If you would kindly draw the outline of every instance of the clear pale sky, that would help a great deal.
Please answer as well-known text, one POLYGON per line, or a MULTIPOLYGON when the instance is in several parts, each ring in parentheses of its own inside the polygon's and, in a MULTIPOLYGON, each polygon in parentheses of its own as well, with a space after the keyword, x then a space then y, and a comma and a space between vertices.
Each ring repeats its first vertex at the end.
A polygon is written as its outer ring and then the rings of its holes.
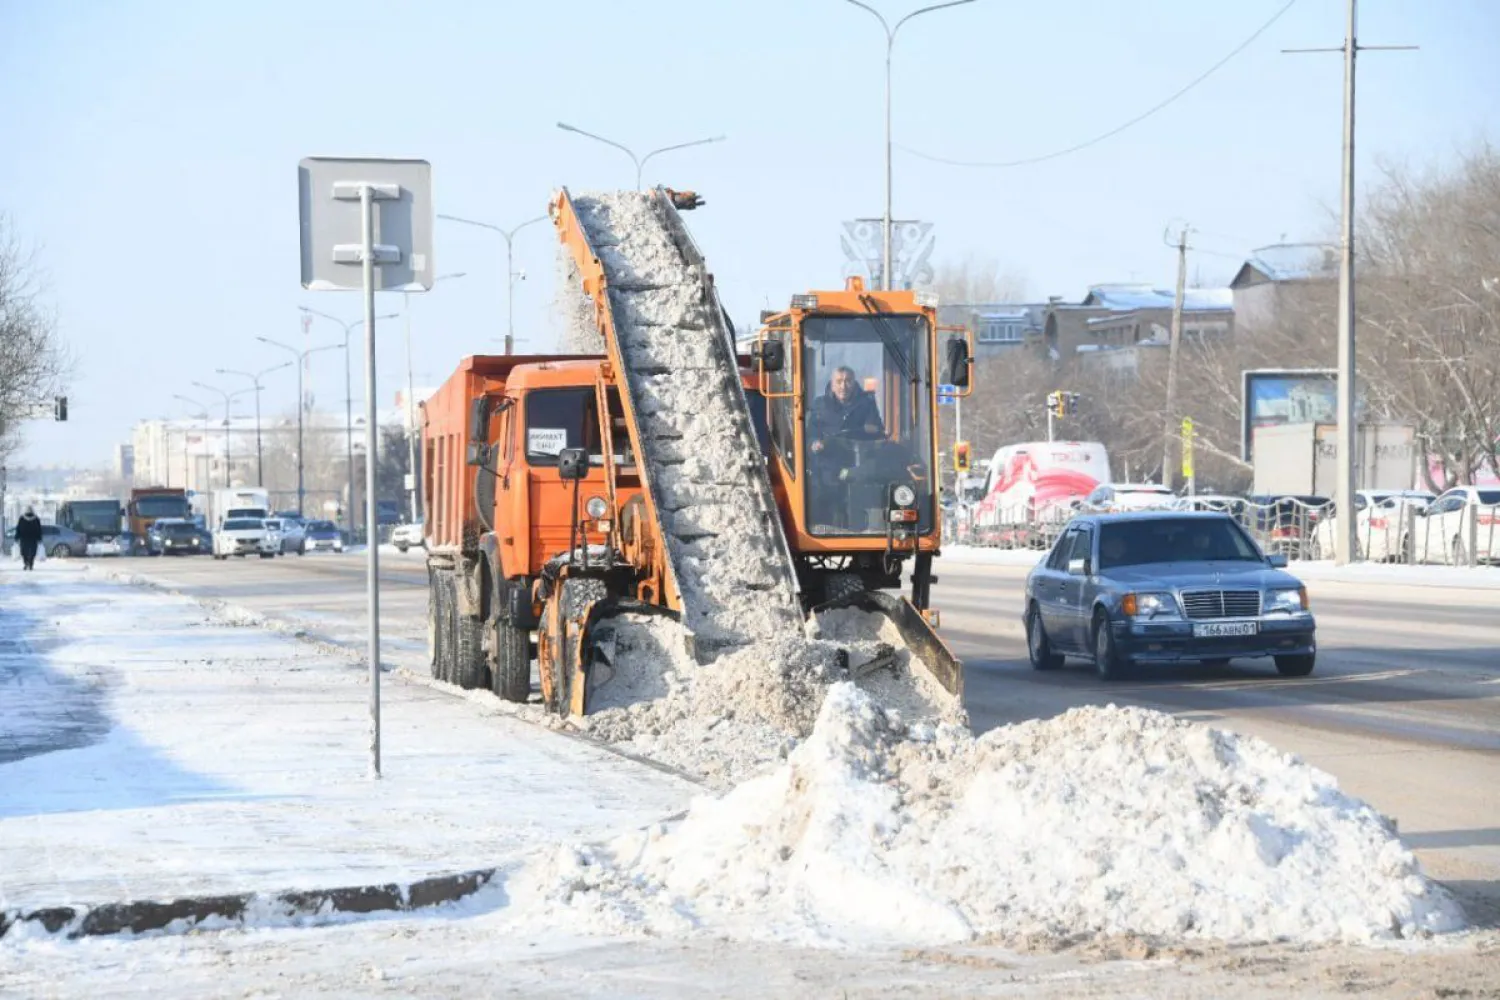
MULTIPOLYGON (((632 187, 634 170, 624 154, 555 128, 560 119, 644 150, 723 132, 728 141, 653 159, 645 181, 699 190, 708 204, 688 218, 737 321, 802 290, 841 282, 840 221, 881 212, 883 35, 872 17, 840 0, 719 0, 422 2, 0 0, 0 209, 41 252, 61 330, 81 360, 68 424, 34 423, 20 463, 103 463, 139 419, 186 414, 173 392, 210 400, 191 381, 243 385, 214 375, 214 368, 264 369, 285 359, 253 336, 301 342, 299 304, 357 319, 358 294, 303 292, 298 271, 296 165, 304 155, 394 155, 431 160, 437 210, 509 226, 542 213, 554 188, 632 187)), ((1025 275, 1031 296, 1081 298, 1090 282, 1173 280, 1173 259, 1161 233, 1176 219, 1202 230, 1193 268, 1206 281, 1225 281, 1252 246, 1326 235, 1338 191, 1341 61, 1337 55, 1281 55, 1279 49, 1342 43, 1342 0, 1300 0, 1264 37, 1172 107, 1104 144, 1045 164, 996 171, 950 167, 895 153, 896 215, 935 223, 937 263, 978 253, 1025 275)), ((985 0, 908 22, 895 46, 896 141, 952 159, 1005 160, 1048 152, 1104 131, 1155 104, 1228 53, 1280 8, 1285 0, 985 0)), ((1440 164, 1462 146, 1500 133, 1500 3, 1493 0, 1364 0, 1359 31, 1363 44, 1418 43, 1420 53, 1368 53, 1360 59, 1359 165, 1366 182, 1379 161, 1440 164)), ((437 269, 468 274, 412 301, 418 385, 439 383, 465 354, 499 351, 505 311, 503 244, 497 235, 438 222, 437 269)), ((554 234, 544 223, 517 236, 519 349, 551 349, 554 234)), ((400 321, 380 326, 380 403, 388 407, 405 376, 400 321)), ((330 351, 315 362, 312 387, 321 406, 341 405, 342 354, 330 351)), ((267 411, 293 411, 296 383, 290 371, 268 377, 267 411)), ((892 19, 921 3, 871 0, 892 19)), ((313 344, 340 338, 333 324, 317 323, 313 344)))

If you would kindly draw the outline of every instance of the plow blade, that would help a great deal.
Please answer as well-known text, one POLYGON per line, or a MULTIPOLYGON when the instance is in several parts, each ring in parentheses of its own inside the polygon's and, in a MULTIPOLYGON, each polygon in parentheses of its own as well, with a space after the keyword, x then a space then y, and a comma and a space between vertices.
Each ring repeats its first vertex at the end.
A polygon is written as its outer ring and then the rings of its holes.
POLYGON ((951 651, 928 622, 908 599, 878 591, 862 591, 832 600, 812 608, 814 615, 833 610, 847 608, 884 616, 895 627, 907 649, 926 666, 928 673, 939 686, 961 701, 963 693, 962 663, 951 651))
POLYGON ((572 690, 582 695, 570 700, 573 713, 586 715, 607 707, 623 708, 635 703, 654 700, 667 694, 668 687, 665 672, 671 663, 691 659, 689 635, 680 627, 681 615, 660 605, 622 598, 608 598, 591 603, 578 629, 573 657, 572 690), (667 629, 652 629, 651 622, 671 623, 667 629))

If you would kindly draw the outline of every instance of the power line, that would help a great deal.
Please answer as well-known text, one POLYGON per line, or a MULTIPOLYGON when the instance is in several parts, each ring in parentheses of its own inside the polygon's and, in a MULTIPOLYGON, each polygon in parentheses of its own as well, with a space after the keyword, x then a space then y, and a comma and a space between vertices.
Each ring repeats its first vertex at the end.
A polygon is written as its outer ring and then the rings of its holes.
POLYGON ((1252 44, 1288 12, 1299 0, 1289 0, 1271 18, 1225 56, 1183 87, 1153 107, 1107 132, 1066 148, 1042 155, 1004 162, 967 161, 936 156, 924 153, 899 143, 893 144, 904 152, 921 159, 953 166, 984 168, 1008 168, 1040 163, 1081 151, 1111 138, 1149 118, 1174 103, 1207 79, 1252 44))

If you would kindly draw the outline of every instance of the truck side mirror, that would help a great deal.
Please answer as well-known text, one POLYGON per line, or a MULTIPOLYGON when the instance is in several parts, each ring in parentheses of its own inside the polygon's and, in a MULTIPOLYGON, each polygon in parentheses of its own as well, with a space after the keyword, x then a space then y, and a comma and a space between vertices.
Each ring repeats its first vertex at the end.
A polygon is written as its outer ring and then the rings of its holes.
POLYGON ((758 341, 752 348, 751 355, 757 365, 759 372, 766 373, 778 372, 784 369, 785 363, 785 345, 780 340, 768 340, 758 341))
POLYGON ((558 458, 558 464, 559 476, 565 481, 578 481, 587 477, 589 470, 589 460, 587 451, 582 448, 565 448, 560 451, 558 458))
POLYGON ((471 400, 471 407, 469 427, 469 438, 471 442, 486 443, 488 438, 489 402, 487 398, 481 396, 471 400))
POLYGON ((962 337, 952 337, 947 341, 943 382, 959 388, 967 388, 970 384, 970 371, 971 361, 967 340, 962 337))
POLYGON ((472 441, 467 444, 466 455, 466 465, 473 467, 483 467, 488 456, 488 445, 482 441, 472 441))

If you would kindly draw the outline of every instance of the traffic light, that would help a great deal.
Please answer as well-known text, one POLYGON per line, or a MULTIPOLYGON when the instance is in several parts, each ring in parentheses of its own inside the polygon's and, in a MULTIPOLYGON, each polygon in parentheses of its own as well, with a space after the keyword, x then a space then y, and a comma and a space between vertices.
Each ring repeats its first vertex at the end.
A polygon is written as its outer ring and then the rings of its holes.
POLYGON ((1048 395, 1047 400, 1049 408, 1055 417, 1063 417, 1067 415, 1068 409, 1068 405, 1067 394, 1060 391, 1054 391, 1048 395))
POLYGON ((965 473, 969 471, 971 462, 971 447, 969 442, 956 442, 954 446, 954 468, 959 473, 965 473))
POLYGON ((54 417, 56 421, 67 421, 68 417, 68 402, 66 396, 57 396, 54 402, 54 417))

